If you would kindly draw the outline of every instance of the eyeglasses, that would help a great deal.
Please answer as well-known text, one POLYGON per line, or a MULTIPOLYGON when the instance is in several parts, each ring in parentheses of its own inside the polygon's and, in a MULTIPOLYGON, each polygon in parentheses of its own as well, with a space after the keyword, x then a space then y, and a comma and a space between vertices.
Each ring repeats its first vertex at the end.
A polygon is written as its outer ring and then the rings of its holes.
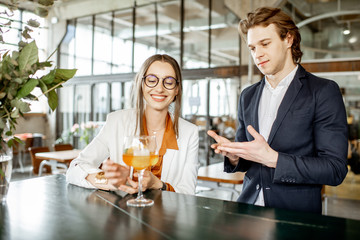
MULTIPOLYGON (((158 84, 160 80, 156 75, 153 75, 151 74, 143 77, 143 81, 144 81, 147 87, 152 88, 156 87, 158 84)), ((174 89, 176 86, 178 81, 175 78, 171 77, 164 77, 166 78, 162 78, 162 83, 165 89, 170 90, 174 89)))

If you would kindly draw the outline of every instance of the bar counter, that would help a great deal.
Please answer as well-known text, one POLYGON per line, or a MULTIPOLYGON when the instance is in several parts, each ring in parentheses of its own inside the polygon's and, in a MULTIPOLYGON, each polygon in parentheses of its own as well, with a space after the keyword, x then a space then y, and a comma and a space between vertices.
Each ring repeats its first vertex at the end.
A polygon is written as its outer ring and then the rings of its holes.
POLYGON ((360 239, 360 221, 354 220, 272 208, 267 208, 226 201, 156 190, 144 192, 145 197, 153 199, 155 203, 152 207, 142 208, 126 207, 126 201, 135 195, 128 195, 123 198, 111 192, 85 189, 66 183, 64 175, 53 175, 14 182, 11 182, 7 202, 1 206, 1 226, 0 239, 29 239, 33 240, 64 239, 206 239, 333 239, 360 239))

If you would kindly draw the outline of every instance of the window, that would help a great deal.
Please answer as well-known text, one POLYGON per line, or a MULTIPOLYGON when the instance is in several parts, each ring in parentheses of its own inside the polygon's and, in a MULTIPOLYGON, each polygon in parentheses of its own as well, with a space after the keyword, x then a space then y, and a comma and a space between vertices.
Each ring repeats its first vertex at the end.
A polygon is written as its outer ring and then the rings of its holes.
POLYGON ((102 74, 111 74, 112 64, 113 45, 112 36, 112 13, 108 13, 95 16, 94 42, 94 61, 93 68, 94 66, 93 75, 102 74))
POLYGON ((76 76, 86 75, 92 75, 92 48, 93 50, 92 41, 93 38, 92 33, 92 17, 86 17, 82 18, 78 18, 75 31, 75 66, 78 70, 76 76))

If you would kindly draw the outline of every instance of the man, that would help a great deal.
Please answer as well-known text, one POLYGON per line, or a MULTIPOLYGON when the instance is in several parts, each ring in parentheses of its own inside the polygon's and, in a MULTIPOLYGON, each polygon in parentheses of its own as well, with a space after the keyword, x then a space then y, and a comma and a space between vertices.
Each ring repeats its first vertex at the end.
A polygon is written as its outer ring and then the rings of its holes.
POLYGON ((333 81, 319 78, 307 72, 300 64, 302 53, 300 49, 301 38, 298 29, 290 17, 279 9, 265 7, 248 14, 247 19, 242 20, 239 27, 242 33, 247 36, 247 43, 255 63, 259 69, 265 76, 260 82, 256 83, 244 90, 240 96, 238 114, 239 125, 237 130, 235 142, 231 142, 211 131, 207 133, 216 140, 217 144, 212 145, 216 153, 220 153, 225 156, 224 171, 229 172, 241 171, 246 172, 244 180, 243 189, 238 201, 250 204, 311 212, 321 213, 322 209, 321 193, 322 185, 331 185, 335 186, 341 183, 347 174, 347 158, 348 143, 346 113, 339 86, 333 81))

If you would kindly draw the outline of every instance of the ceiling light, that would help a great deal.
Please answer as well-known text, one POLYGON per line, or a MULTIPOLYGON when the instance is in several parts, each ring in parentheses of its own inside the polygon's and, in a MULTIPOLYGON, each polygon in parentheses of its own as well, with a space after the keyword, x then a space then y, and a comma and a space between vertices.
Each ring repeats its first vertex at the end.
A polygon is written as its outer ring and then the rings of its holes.
POLYGON ((343 32, 344 35, 348 35, 352 32, 350 30, 351 28, 350 23, 348 20, 347 25, 344 29, 343 32))
POLYGON ((350 34, 350 30, 348 29, 344 29, 343 32, 344 35, 349 35, 350 34))
POLYGON ((354 37, 349 38, 348 42, 351 44, 352 44, 358 41, 358 38, 356 36, 352 36, 354 37))
POLYGON ((52 17, 51 19, 51 23, 54 24, 58 23, 58 18, 56 17, 52 17))

